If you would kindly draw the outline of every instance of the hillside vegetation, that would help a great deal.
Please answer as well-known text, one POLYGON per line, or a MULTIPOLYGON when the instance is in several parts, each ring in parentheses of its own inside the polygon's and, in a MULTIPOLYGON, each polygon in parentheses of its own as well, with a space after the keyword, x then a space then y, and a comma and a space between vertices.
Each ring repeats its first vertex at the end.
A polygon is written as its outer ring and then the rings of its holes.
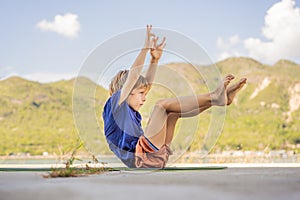
MULTIPOLYGON (((214 64, 222 74, 232 73, 236 76, 235 82, 244 76, 248 78, 247 84, 240 92, 233 103, 226 109, 226 117, 222 133, 217 142, 213 151, 234 150, 238 149, 267 151, 279 149, 291 149, 299 153, 300 135, 300 66, 290 61, 280 60, 271 67, 249 58, 230 58, 214 64)), ((11 77, 0 82, 0 155, 15 155, 20 154, 41 155, 44 151, 52 155, 59 155, 69 151, 75 146, 78 139, 78 132, 74 123, 72 103, 73 86, 76 79, 45 84, 26 80, 19 77, 11 77)), ((147 103, 141 111, 145 126, 154 102, 158 99, 164 97, 171 97, 175 95, 186 95, 185 87, 194 88, 196 93, 208 92, 206 83, 190 64, 184 63, 171 63, 161 67, 157 79, 161 84, 156 84, 147 97, 147 103), (189 86, 182 80, 188 80, 189 86), (167 85, 167 88, 160 85, 167 85)), ((189 151, 196 151, 201 149, 204 137, 210 124, 211 111, 207 110, 196 119, 180 120, 175 135, 175 146, 185 146, 193 140, 189 151), (195 136, 189 129, 193 122, 198 124, 195 136), (188 138, 190 133, 193 138, 188 138)), ((110 154, 102 135, 103 123, 101 117, 102 108, 108 96, 108 91, 100 86, 95 86, 96 90, 93 104, 99 125, 99 136, 86 136, 86 141, 90 139, 91 147, 97 149, 95 153, 104 154, 110 154)))

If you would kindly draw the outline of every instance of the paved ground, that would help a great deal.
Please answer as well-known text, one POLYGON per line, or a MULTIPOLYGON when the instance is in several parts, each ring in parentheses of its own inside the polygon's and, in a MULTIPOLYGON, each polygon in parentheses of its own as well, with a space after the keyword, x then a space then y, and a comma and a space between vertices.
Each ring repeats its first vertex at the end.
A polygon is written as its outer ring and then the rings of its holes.
POLYGON ((125 200, 140 199, 144 200, 151 199, 181 199, 201 199, 205 200, 212 199, 230 200, 235 199, 240 200, 247 199, 252 200, 256 199, 273 200, 281 199, 288 200, 300 200, 300 168, 229 168, 224 170, 183 171, 169 172, 109 172, 104 174, 78 178, 58 178, 46 179, 41 176, 46 172, 0 172, 0 200, 12 200, 16 199, 29 200, 35 199, 52 200, 75 200, 80 199, 89 200, 98 199, 96 200, 120 199, 125 200))

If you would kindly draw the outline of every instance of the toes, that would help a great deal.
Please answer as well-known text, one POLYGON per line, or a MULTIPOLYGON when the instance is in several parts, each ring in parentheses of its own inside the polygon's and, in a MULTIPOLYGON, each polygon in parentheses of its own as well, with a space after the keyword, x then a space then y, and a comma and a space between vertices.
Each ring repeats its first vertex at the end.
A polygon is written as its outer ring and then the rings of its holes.
POLYGON ((247 78, 243 78, 240 80, 240 84, 245 84, 247 80, 247 78))
POLYGON ((229 80, 233 80, 235 77, 231 74, 227 74, 225 78, 229 80))
POLYGON ((224 81, 224 86, 227 87, 229 85, 230 81, 231 80, 227 79, 224 81))
POLYGON ((224 86, 227 87, 229 85, 230 81, 234 79, 234 76, 231 74, 227 74, 224 79, 224 86))

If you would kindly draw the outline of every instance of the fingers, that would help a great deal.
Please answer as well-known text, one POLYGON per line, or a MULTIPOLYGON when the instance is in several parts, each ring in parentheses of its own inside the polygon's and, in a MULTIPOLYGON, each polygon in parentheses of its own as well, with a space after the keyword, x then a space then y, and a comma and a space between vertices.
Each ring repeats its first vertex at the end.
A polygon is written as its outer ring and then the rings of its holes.
POLYGON ((163 49, 166 45, 165 40, 166 42, 166 37, 163 37, 163 38, 162 42, 156 47, 163 49))
POLYGON ((152 51, 156 49, 157 47, 157 42, 159 38, 160 37, 155 37, 153 38, 152 38, 150 47, 152 51))
POLYGON ((150 49, 152 52, 155 48, 156 44, 155 38, 152 38, 150 45, 150 49))
POLYGON ((149 38, 154 37, 155 37, 155 34, 151 33, 152 27, 152 25, 147 25, 147 35, 149 38))
POLYGON ((153 33, 151 33, 152 27, 152 25, 147 25, 147 34, 149 39, 151 39, 151 37, 155 37, 155 34, 153 33))
POLYGON ((165 40, 166 42, 166 37, 163 38, 162 42, 158 45, 157 46, 157 42, 159 38, 160 37, 156 37, 155 39, 154 48, 157 49, 161 49, 165 48, 166 45, 165 40))
POLYGON ((147 25, 147 38, 149 42, 148 41, 148 45, 150 41, 150 45, 149 46, 151 50, 160 49, 161 49, 165 48, 166 44, 166 37, 163 37, 162 42, 159 44, 157 44, 157 43, 159 39, 159 37, 156 37, 156 35, 152 33, 151 34, 152 26, 153 25, 147 25))
POLYGON ((153 47, 153 43, 152 39, 155 38, 155 33, 154 35, 151 31, 152 29, 152 25, 147 25, 147 30, 144 46, 144 48, 148 49, 152 49, 153 47))
POLYGON ((163 49, 165 47, 166 43, 165 44, 166 38, 167 37, 163 37, 163 39, 161 43, 157 45, 157 41, 159 40, 159 37, 156 37, 155 40, 156 48, 162 47, 163 49))
POLYGON ((159 38, 160 37, 155 37, 154 40, 154 47, 156 50, 157 46, 157 42, 159 38))
POLYGON ((147 25, 147 32, 150 33, 152 28, 152 25, 147 25))

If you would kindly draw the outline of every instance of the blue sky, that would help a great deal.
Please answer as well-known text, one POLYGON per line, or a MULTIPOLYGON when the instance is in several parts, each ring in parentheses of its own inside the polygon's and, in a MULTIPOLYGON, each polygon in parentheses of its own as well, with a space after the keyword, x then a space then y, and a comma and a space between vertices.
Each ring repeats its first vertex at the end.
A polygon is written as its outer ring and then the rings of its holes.
POLYGON ((191 38, 203 47, 214 62, 218 61, 231 56, 248 56, 271 65, 281 58, 288 59, 299 63, 300 41, 298 23, 300 26, 300 0, 231 0, 223 1, 219 0, 163 1, 154 0, 150 1, 116 1, 112 0, 104 1, 88 0, 45 0, 41 1, 35 0, 2 0, 0 8, 0 78, 15 75, 42 82, 53 81, 63 78, 67 79, 77 74, 82 63, 88 56, 90 52, 100 44, 118 33, 144 27, 148 24, 158 27, 177 31, 191 38), (70 30, 58 30, 54 23, 57 16, 71 21, 70 30))

